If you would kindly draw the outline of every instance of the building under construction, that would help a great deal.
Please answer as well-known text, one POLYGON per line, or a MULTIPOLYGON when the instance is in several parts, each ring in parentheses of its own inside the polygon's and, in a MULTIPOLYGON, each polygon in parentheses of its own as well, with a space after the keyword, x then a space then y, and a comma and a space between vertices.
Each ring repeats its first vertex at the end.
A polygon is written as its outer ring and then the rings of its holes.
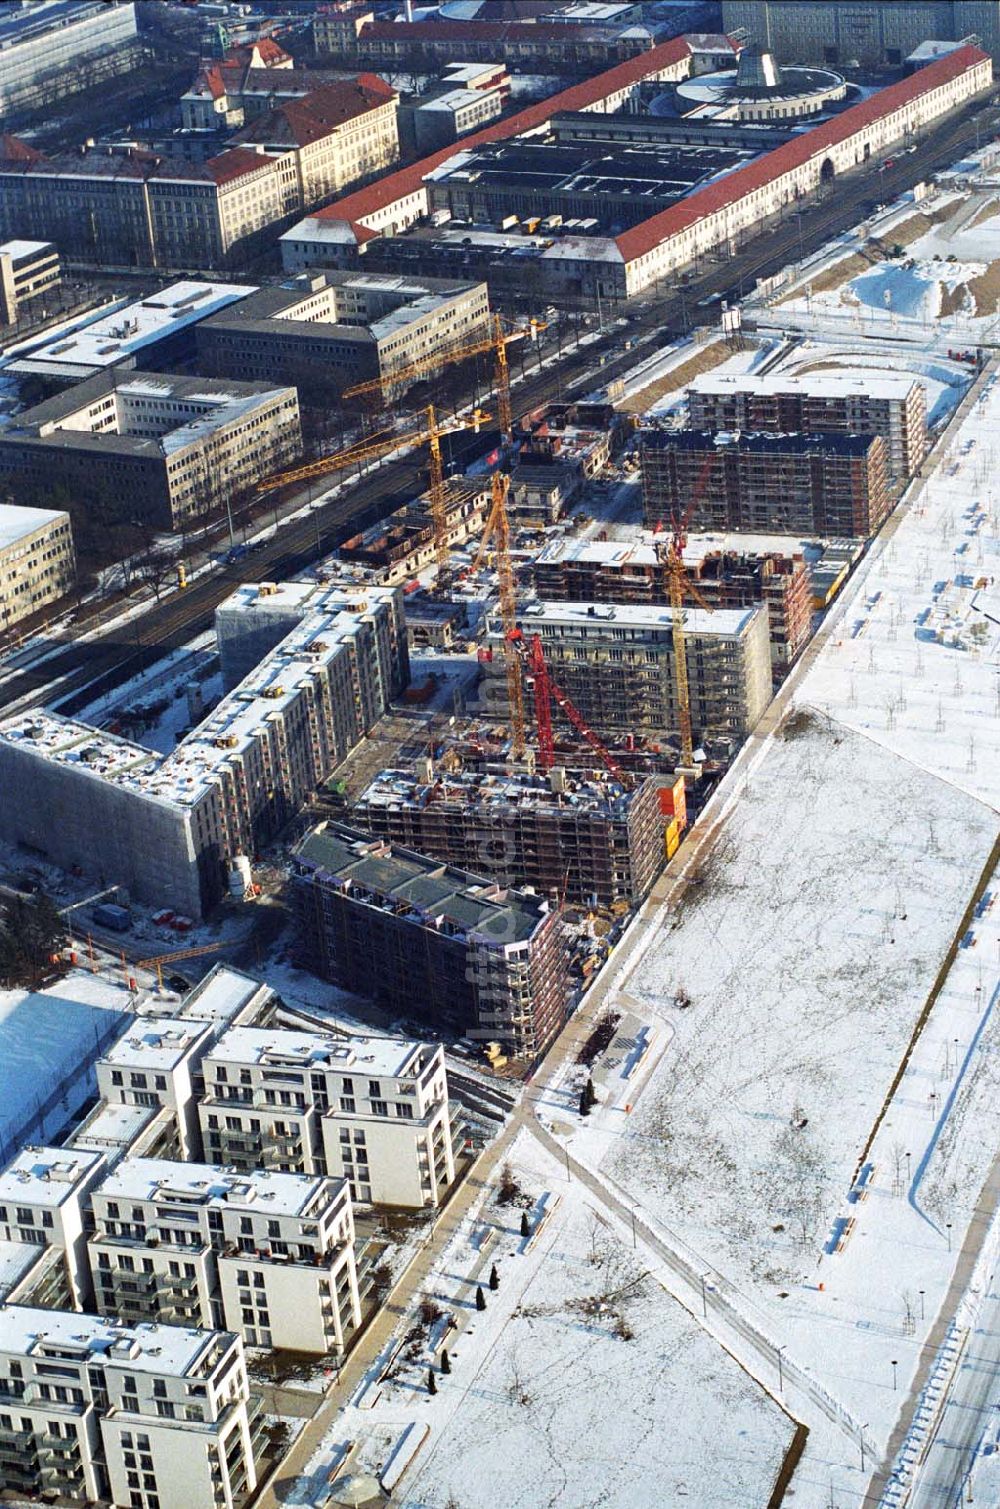
POLYGON ((482 874, 505 886, 528 887, 561 901, 610 909, 633 905, 646 895, 664 864, 667 815, 660 795, 664 778, 646 777, 629 790, 606 773, 570 774, 559 766, 546 775, 492 771, 432 772, 429 768, 416 776, 389 769, 378 776, 352 808, 352 821, 382 839, 416 849, 447 863, 482 874))
MULTIPOLYGON (((370 569, 381 584, 392 585, 400 584, 434 563, 438 548, 430 497, 425 493, 421 498, 363 532, 351 537, 340 546, 339 555, 343 561, 370 569)), ((445 479, 443 486, 442 527, 446 546, 450 550, 460 546, 482 530, 490 500, 489 480, 459 477, 445 479)))
POLYGON ((564 1024, 568 1001, 568 956, 558 911, 539 896, 516 890, 342 825, 327 822, 305 836, 293 856, 293 884, 301 961, 314 973, 342 987, 374 999, 390 1010, 484 1042, 496 1041, 519 1060, 530 1061, 544 1049, 564 1024))
POLYGON ((888 474, 897 488, 905 484, 921 464, 928 448, 926 388, 923 383, 906 374, 819 372, 796 376, 778 373, 702 374, 686 390, 690 426, 696 430, 855 435, 881 435, 885 443, 888 474))
MULTIPOLYGON (((671 609, 646 605, 616 605, 581 602, 533 602, 522 606, 517 618, 525 640, 537 638, 554 680, 590 729, 602 734, 660 738, 683 733, 674 662, 675 637, 671 609)), ((693 609, 685 614, 685 657, 692 727, 700 737, 739 742, 752 730, 770 700, 772 689, 767 612, 762 605, 739 609, 693 609)), ((490 618, 480 659, 483 672, 480 693, 484 716, 507 723, 510 715, 503 626, 497 618, 490 618)))
POLYGON ((671 528, 675 519, 687 519, 691 529, 866 538, 878 531, 892 504, 885 442, 881 435, 747 433, 742 431, 672 430, 651 427, 643 431, 641 448, 644 518, 647 526, 671 528))
MULTIPOLYGON (((802 554, 792 548, 732 549, 724 537, 688 539, 684 555, 685 570, 703 601, 713 608, 741 608, 763 601, 768 615, 772 676, 781 680, 807 643, 811 632, 812 607, 809 574, 802 554)), ((539 598, 546 601, 649 604, 668 604, 669 594, 666 575, 653 544, 571 538, 550 541, 525 573, 539 598)))

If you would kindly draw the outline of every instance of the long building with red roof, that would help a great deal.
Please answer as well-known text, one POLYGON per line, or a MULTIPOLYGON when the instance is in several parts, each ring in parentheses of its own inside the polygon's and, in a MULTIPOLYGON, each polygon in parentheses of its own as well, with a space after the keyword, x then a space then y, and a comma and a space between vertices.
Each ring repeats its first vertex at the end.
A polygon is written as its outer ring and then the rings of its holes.
MULTIPOLYGON (((535 254, 547 291, 587 297, 629 298, 691 263, 701 253, 734 245, 738 238, 827 182, 871 160, 990 89, 993 69, 988 54, 968 44, 740 166, 711 178, 676 202, 615 234, 553 238, 541 244, 524 239, 523 255, 535 254)), ((282 241, 285 266, 296 270, 312 265, 351 266, 376 237, 394 236, 426 217, 433 206, 430 186, 446 162, 486 144, 544 132, 555 116, 568 112, 619 111, 644 79, 678 79, 687 75, 691 55, 684 39, 676 39, 473 134, 333 204, 286 233, 282 241)), ((477 245, 476 228, 471 226, 466 244, 477 245)))

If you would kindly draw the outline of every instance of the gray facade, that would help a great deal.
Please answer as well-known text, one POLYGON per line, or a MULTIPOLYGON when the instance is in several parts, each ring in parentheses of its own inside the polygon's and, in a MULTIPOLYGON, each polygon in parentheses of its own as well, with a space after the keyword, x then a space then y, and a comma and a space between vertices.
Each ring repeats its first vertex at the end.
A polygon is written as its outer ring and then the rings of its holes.
POLYGON ((1000 55, 1000 0, 884 0, 853 0, 849 5, 836 0, 722 0, 722 25, 727 34, 743 29, 751 39, 773 51, 779 62, 824 63, 846 65, 856 62, 863 67, 898 66, 926 40, 957 41, 974 34, 995 59, 1000 55))

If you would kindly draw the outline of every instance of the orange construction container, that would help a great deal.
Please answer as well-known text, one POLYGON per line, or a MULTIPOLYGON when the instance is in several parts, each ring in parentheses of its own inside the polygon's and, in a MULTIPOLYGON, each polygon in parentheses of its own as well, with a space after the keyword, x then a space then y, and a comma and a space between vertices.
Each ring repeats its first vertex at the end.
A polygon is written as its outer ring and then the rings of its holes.
POLYGON ((687 818, 686 813, 686 792, 684 776, 678 776, 673 785, 661 787, 659 793, 661 813, 675 817, 678 821, 681 829, 686 827, 687 818))

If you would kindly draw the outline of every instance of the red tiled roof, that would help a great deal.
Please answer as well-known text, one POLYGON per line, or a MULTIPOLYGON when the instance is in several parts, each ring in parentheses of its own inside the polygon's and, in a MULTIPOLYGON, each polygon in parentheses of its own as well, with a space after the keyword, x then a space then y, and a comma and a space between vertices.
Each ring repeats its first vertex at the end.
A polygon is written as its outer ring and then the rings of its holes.
POLYGON ((699 189, 682 200, 617 236, 616 243, 625 262, 635 260, 697 221, 731 204, 799 167, 921 95, 952 80, 989 56, 970 44, 930 64, 910 76, 883 89, 825 123, 764 154, 726 176, 699 189))
POLYGON ((244 175, 270 165, 275 160, 245 147, 234 147, 206 161, 204 166, 211 178, 220 186, 244 175))
POLYGON ((615 91, 639 82, 656 70, 682 61, 691 54, 683 38, 675 38, 542 101, 534 103, 512 116, 480 129, 412 164, 340 199, 317 212, 313 218, 358 222, 396 200, 417 192, 425 176, 457 152, 488 142, 505 139, 541 126, 558 112, 583 110, 615 91))
POLYGON ((368 88, 359 81, 339 80, 315 89, 297 99, 284 101, 265 114, 255 119, 238 134, 238 141, 296 145, 301 147, 321 139, 342 125, 386 104, 396 96, 396 92, 379 79, 377 89, 368 88))
POLYGON ((28 163, 39 161, 44 155, 29 144, 12 134, 2 134, 0 138, 0 159, 12 162, 18 161, 28 163))
POLYGON ((255 49, 265 67, 289 59, 291 55, 271 38, 262 38, 255 42, 236 46, 227 51, 224 61, 229 63, 250 64, 255 49))

